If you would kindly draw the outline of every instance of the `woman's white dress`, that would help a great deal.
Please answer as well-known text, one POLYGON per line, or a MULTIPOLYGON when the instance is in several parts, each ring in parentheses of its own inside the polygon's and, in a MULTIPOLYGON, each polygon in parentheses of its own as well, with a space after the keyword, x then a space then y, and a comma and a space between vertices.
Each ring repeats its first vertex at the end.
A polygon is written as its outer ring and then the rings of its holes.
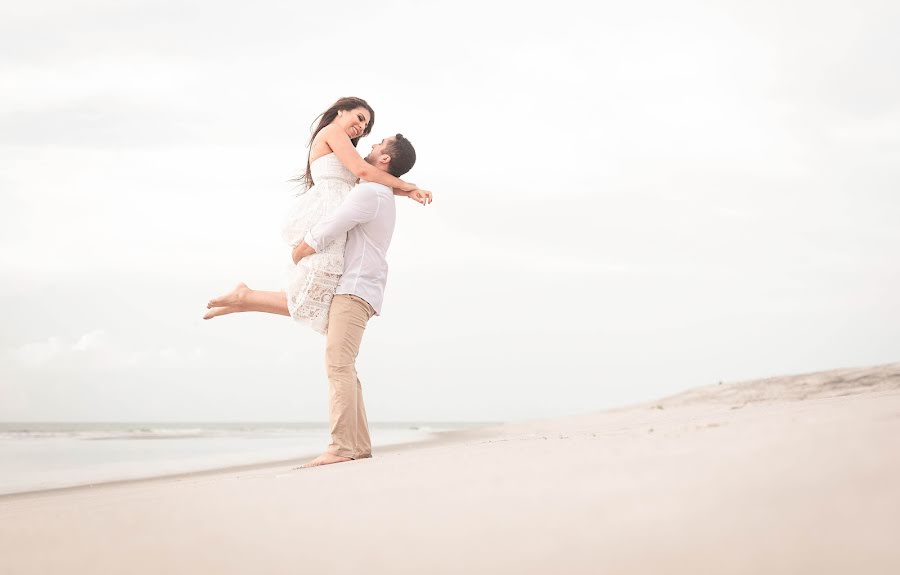
MULTIPOLYGON (((326 246, 322 251, 303 258, 289 270, 285 288, 289 312, 294 319, 309 326, 316 331, 324 334, 327 329, 329 307, 343 270, 343 258, 347 235, 326 246)), ((299 196, 289 211, 283 227, 283 237, 292 246, 298 245, 310 229, 336 209, 343 201, 356 182, 356 178, 340 161, 335 154, 329 153, 314 160, 310 165, 314 186, 299 196)))

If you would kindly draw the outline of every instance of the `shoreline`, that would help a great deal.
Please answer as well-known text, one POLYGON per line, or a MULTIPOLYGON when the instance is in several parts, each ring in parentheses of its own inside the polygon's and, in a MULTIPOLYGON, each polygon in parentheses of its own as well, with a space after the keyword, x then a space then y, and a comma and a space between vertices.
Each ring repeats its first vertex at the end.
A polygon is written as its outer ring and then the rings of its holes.
MULTIPOLYGON (((227 476, 244 473, 252 473, 287 466, 298 466, 318 456, 321 451, 290 458, 234 465, 228 465, 192 471, 148 475, 141 477, 108 480, 57 487, 33 489, 0 494, 0 504, 19 499, 31 499, 41 497, 93 491, 99 489, 166 482, 176 482, 220 476, 227 476)), ((468 437, 478 437, 483 429, 492 429, 505 424, 499 423, 489 423, 482 426, 474 422, 471 427, 432 432, 430 436, 422 440, 377 446, 372 449, 375 455, 399 453, 419 448, 435 447, 464 440, 468 437)))

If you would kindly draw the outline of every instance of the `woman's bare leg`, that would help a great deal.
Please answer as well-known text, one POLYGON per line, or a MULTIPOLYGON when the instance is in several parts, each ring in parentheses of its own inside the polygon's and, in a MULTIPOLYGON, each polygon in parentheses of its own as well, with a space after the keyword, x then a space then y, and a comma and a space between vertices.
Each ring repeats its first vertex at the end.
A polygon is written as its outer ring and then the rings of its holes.
POLYGON ((222 315, 239 312, 262 312, 283 315, 290 315, 287 305, 287 298, 285 292, 264 291, 250 289, 246 284, 242 283, 229 293, 211 300, 207 306, 210 310, 203 319, 210 319, 222 315))

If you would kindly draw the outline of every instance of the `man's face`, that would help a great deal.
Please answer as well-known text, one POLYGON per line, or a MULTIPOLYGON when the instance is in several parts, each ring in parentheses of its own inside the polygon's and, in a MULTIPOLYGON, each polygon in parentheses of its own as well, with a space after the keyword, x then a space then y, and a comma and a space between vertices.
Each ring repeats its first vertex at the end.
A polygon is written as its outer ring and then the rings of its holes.
POLYGON ((373 145, 370 153, 366 156, 365 160, 372 165, 376 165, 379 158, 385 153, 384 150, 393 142, 394 138, 385 138, 380 142, 373 145))

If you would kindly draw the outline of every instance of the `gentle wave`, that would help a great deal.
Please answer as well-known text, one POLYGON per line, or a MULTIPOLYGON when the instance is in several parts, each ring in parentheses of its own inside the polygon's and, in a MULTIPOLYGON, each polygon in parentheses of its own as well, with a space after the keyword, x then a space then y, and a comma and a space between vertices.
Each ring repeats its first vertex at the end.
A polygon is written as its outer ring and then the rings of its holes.
MULTIPOLYGON (((117 440, 209 438, 238 437, 284 437, 307 434, 329 428, 327 423, 309 423, 283 424, 264 423, 156 424, 76 423, 0 423, 0 440, 5 439, 27 440, 32 439, 50 439, 117 440)), ((426 433, 443 429, 451 429, 459 427, 464 424, 450 423, 446 424, 388 423, 372 423, 371 429, 404 429, 426 433)))

